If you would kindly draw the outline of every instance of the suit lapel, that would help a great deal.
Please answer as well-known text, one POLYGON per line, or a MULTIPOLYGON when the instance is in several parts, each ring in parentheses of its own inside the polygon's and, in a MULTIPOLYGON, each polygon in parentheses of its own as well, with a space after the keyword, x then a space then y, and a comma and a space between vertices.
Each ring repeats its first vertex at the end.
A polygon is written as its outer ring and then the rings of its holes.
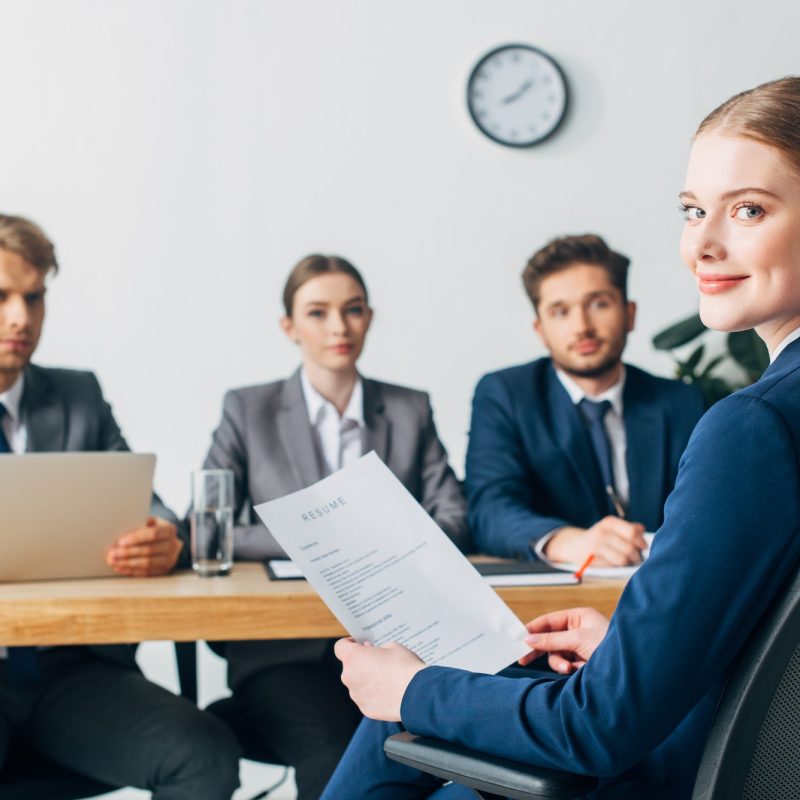
POLYGON ((66 415, 62 400, 55 392, 49 378, 44 370, 31 364, 25 371, 25 385, 21 402, 22 416, 27 432, 27 452, 44 452, 63 451, 66 447, 67 426, 66 415))
POLYGON ((660 523, 663 501, 666 427, 663 408, 654 401, 646 387, 642 386, 633 371, 629 369, 623 396, 624 420, 627 446, 626 463, 629 481, 629 515, 631 519, 652 525, 660 523), (657 519, 649 520, 647 511, 657 509, 657 519))
POLYGON ((573 469, 579 491, 595 505, 598 519, 607 513, 608 507, 602 480, 585 426, 580 417, 580 413, 563 387, 551 366, 547 371, 547 400, 552 422, 552 431, 556 442, 573 469))
POLYGON ((390 438, 391 424, 386 415, 384 402, 379 384, 374 381, 362 378, 364 399, 364 418, 365 422, 364 453, 374 450, 384 463, 388 463, 390 456, 390 438))
POLYGON ((300 486, 305 487, 315 483, 323 477, 323 472, 315 443, 301 384, 300 370, 285 382, 282 394, 281 405, 278 413, 277 430, 288 461, 291 465, 295 478, 300 486))

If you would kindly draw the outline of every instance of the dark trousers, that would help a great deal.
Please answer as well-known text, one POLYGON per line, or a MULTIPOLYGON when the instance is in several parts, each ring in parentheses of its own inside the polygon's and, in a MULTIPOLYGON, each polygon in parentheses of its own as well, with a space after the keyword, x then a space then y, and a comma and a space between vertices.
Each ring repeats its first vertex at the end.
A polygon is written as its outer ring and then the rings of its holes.
POLYGON ((286 664, 262 669, 234 688, 234 693, 242 705, 251 727, 257 731, 262 743, 276 763, 289 764, 295 768, 298 800, 317 800, 336 766, 360 720, 361 716, 340 680, 341 666, 330 652, 319 662, 286 664))
POLYGON ((475 794, 471 789, 453 784, 443 787, 443 780, 388 759, 384 754, 383 745, 386 738, 405 729, 398 723, 380 722, 365 718, 357 730, 345 755, 331 779, 323 796, 323 800, 353 800, 359 798, 374 800, 421 800, 426 797, 444 800, 475 800, 475 794))
POLYGON ((5 662, 0 660, 0 769, 3 763, 11 740, 24 742, 26 746, 75 771, 114 785, 136 787, 152 791, 153 800, 228 800, 238 785, 239 744, 225 725, 196 708, 192 703, 148 681, 136 670, 102 660, 81 648, 60 647, 40 652, 41 680, 35 685, 23 688, 9 686, 5 678, 5 662))
MULTIPOLYGON (((401 724, 364 719, 352 739, 348 749, 334 773, 321 800, 425 800, 475 800, 475 793, 463 785, 447 784, 441 779, 391 760, 384 753, 383 744, 387 737, 405 730, 401 724)), ((581 800, 677 800, 681 799, 647 787, 633 778, 618 777, 602 781, 597 790, 582 796, 581 800)))

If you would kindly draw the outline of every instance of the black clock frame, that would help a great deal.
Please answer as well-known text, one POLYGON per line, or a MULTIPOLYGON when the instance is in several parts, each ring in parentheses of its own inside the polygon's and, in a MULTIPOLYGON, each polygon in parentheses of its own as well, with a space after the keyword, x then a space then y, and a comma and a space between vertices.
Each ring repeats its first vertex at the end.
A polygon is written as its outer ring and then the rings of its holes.
POLYGON ((570 103, 569 83, 563 70, 553 57, 544 51, 531 45, 520 43, 511 43, 498 46, 481 57, 471 71, 466 84, 466 101, 467 109, 472 120, 481 133, 494 142, 503 146, 519 149, 524 149, 542 143, 554 135, 560 128, 567 114, 570 103), (559 75, 563 83, 565 95, 565 100, 561 114, 552 129, 536 139, 518 143, 510 142, 496 137, 489 131, 485 129, 473 110, 470 95, 472 86, 478 72, 485 63, 499 53, 514 49, 521 49, 531 51, 549 61, 559 75))

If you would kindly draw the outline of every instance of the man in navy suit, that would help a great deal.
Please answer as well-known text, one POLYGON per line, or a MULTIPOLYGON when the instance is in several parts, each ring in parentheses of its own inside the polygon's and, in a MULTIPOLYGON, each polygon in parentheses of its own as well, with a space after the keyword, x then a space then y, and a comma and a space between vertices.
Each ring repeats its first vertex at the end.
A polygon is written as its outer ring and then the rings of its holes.
POLYGON ((485 375, 475 389, 466 471, 470 527, 479 551, 517 559, 543 556, 554 561, 582 562, 591 553, 597 566, 639 563, 644 530, 654 531, 661 525, 663 504, 673 487, 681 454, 704 408, 701 394, 696 387, 654 376, 621 362, 626 340, 635 323, 636 305, 627 298, 628 258, 611 250, 598 235, 558 237, 532 256, 523 273, 523 283, 536 311, 534 327, 551 357, 485 375))

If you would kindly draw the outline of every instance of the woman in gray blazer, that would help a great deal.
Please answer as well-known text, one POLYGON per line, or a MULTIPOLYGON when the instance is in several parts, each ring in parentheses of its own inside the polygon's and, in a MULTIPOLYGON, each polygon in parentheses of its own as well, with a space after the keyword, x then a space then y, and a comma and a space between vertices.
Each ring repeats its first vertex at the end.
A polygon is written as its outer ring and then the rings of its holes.
MULTIPOLYGON (((253 512, 253 506, 306 487, 373 449, 460 549, 468 550, 465 501, 435 427, 427 393, 363 378, 355 368, 372 319, 365 282, 354 265, 336 256, 309 255, 297 264, 286 282, 283 299, 286 313, 281 322, 283 330, 300 348, 303 366, 287 380, 229 391, 224 400, 222 421, 216 431, 204 467, 233 470, 236 500, 235 559, 254 560, 285 556, 283 550, 253 512)), ((303 640, 228 642, 223 651, 228 661, 228 684, 275 761, 295 766, 299 800, 318 798, 360 718, 339 678, 341 668, 332 654, 332 640, 303 640)))

